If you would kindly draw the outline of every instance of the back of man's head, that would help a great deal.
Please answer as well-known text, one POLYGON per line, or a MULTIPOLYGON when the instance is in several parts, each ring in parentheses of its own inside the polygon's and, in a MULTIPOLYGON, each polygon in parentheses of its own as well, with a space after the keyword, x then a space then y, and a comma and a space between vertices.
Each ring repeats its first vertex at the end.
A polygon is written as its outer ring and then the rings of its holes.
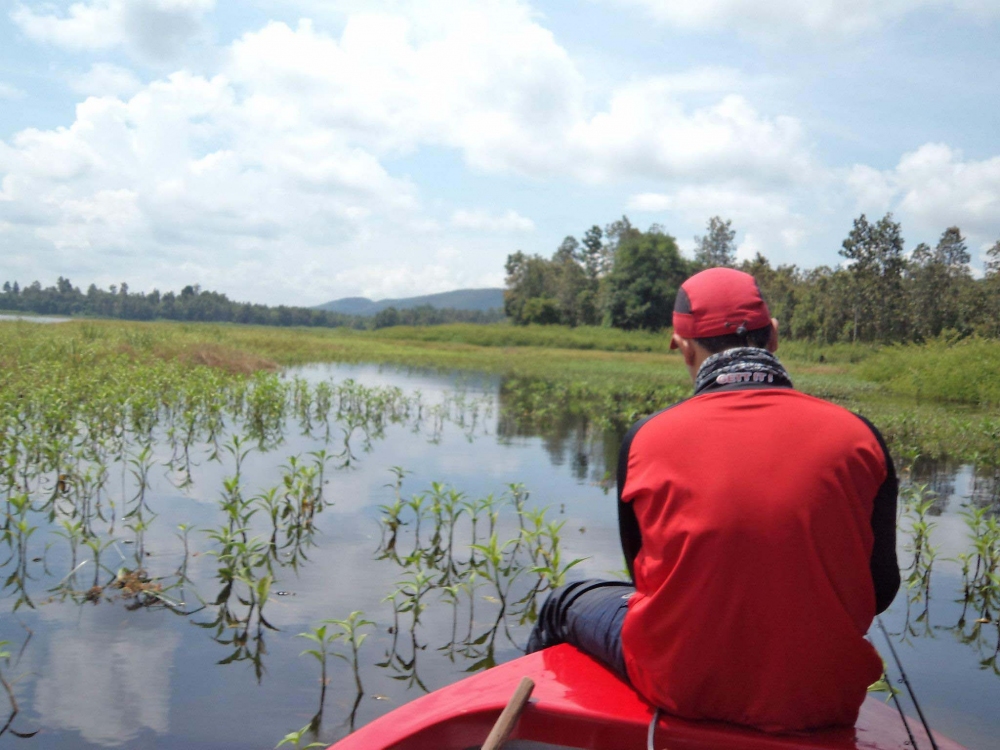
MULTIPOLYGON (((754 278, 749 274, 729 268, 709 268, 692 276, 683 283, 678 291, 673 312, 674 333, 684 338, 693 340, 711 354, 738 347, 766 348, 773 334, 770 313, 754 278)), ((672 341, 671 348, 677 348, 676 342, 672 341)))

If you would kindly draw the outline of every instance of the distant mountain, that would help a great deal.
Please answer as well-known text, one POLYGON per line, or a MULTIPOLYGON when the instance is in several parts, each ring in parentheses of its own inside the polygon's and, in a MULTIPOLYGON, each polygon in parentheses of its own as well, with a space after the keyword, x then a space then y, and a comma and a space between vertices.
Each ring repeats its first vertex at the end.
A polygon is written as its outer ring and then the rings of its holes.
POLYGON ((409 309, 428 305, 438 309, 449 309, 485 311, 503 307, 503 288, 483 288, 481 289, 463 289, 428 295, 395 299, 386 299, 375 301, 361 297, 351 297, 338 299, 316 306, 316 308, 349 315, 370 316, 390 307, 394 307, 398 310, 409 309))

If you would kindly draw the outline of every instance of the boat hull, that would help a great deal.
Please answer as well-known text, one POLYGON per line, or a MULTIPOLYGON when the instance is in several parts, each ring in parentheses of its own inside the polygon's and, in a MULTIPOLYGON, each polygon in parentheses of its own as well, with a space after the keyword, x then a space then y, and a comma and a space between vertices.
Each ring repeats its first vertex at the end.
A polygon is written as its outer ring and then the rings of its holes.
MULTIPOLYGON (((462 750, 479 747, 523 676, 535 681, 533 694, 511 737, 583 750, 644 749, 653 708, 604 666, 570 646, 561 645, 508 662, 412 701, 371 723, 332 746, 329 750, 462 750)), ((897 710, 872 695, 864 703, 856 726, 794 735, 774 735, 723 723, 691 721, 662 714, 657 726, 655 747, 676 750, 739 748, 743 750, 787 750, 791 748, 825 750, 914 750, 897 710)), ((918 748, 931 746, 918 721, 908 720, 918 748)), ((934 734, 939 750, 963 750, 960 745, 934 734)))

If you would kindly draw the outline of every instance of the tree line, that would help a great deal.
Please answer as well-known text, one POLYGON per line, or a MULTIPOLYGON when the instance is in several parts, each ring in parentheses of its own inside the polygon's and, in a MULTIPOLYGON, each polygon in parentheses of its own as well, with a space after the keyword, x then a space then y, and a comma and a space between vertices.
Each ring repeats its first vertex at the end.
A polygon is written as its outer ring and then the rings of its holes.
POLYGON ((198 285, 187 285, 177 295, 172 292, 161 293, 155 289, 150 294, 130 292, 128 284, 112 285, 107 291, 91 284, 85 293, 60 276, 55 286, 44 288, 38 280, 22 289, 17 281, 4 283, 0 295, 0 310, 47 315, 82 316, 136 320, 140 321, 162 319, 183 321, 220 322, 276 326, 345 327, 359 329, 374 329, 397 325, 433 325, 456 322, 495 322, 503 318, 502 311, 477 311, 435 308, 428 305, 406 309, 387 308, 372 316, 355 316, 320 309, 282 305, 272 306, 231 301, 225 294, 201 289, 198 285))
POLYGON ((889 213, 873 223, 863 214, 857 218, 839 250, 843 265, 803 269, 793 264, 773 266, 760 252, 751 260, 736 261, 735 233, 730 221, 714 216, 708 221, 706 234, 695 238, 694 259, 682 257, 675 239, 655 224, 643 233, 625 217, 603 228, 591 226, 580 241, 569 235, 549 259, 518 251, 508 256, 506 264, 505 313, 517 324, 605 325, 618 328, 658 330, 670 324, 673 301, 680 284, 691 274, 711 266, 735 267, 754 275, 784 336, 830 343, 841 341, 882 342, 918 342, 944 335, 1000 337, 1000 239, 988 251, 983 277, 973 277, 968 246, 958 227, 946 228, 934 248, 922 242, 907 255, 901 228, 889 213))

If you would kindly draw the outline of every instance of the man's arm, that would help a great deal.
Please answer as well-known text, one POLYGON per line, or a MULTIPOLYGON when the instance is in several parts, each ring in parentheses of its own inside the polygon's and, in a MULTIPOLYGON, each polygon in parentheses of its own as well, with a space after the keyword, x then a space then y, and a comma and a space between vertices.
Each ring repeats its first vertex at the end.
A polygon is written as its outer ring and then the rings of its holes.
POLYGON ((874 543, 870 563, 870 567, 876 595, 876 614, 887 610, 897 593, 900 585, 900 575, 896 552, 896 515, 898 484, 891 458, 886 453, 888 474, 875 497, 871 521, 874 535, 874 543))
POLYGON ((635 583, 634 562, 642 544, 641 532, 631 503, 623 502, 619 499, 618 506, 620 536, 627 569, 631 582, 635 583))
POLYGON ((623 440, 620 448, 617 469, 617 482, 618 514, 620 538, 627 568, 631 582, 635 583, 634 565, 635 559, 642 545, 642 539, 637 517, 632 503, 623 501, 622 497, 626 485, 628 464, 632 441, 639 428, 646 422, 648 418, 635 424, 628 432, 623 440))
POLYGON ((893 462, 883 437, 877 429, 869 420, 861 417, 876 437, 883 451, 887 474, 874 499, 871 521, 874 541, 870 562, 870 567, 876 598, 876 614, 881 613, 887 609, 897 594, 900 584, 900 575, 896 552, 896 524, 898 481, 893 462))

